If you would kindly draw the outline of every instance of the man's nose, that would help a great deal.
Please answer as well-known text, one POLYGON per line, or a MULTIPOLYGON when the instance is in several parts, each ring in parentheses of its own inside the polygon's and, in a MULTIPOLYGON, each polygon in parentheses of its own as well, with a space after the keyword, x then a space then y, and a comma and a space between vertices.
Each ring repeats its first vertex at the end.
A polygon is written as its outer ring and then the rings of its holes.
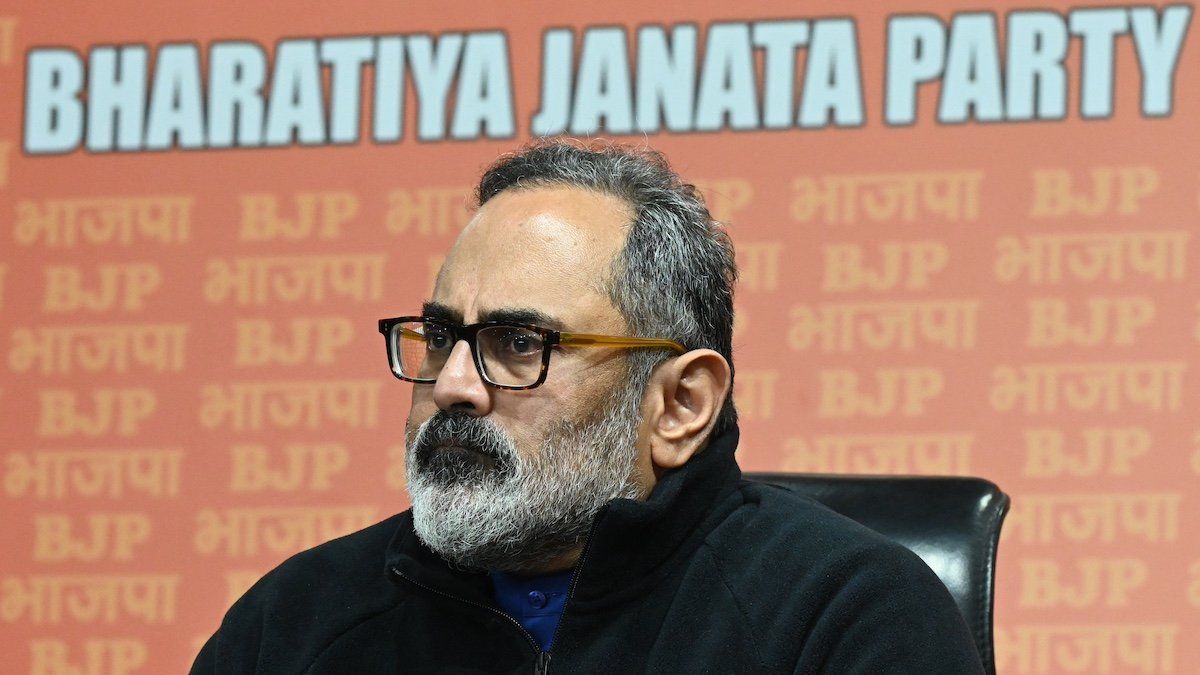
POLYGON ((470 345, 463 339, 455 344, 434 385, 433 398, 439 408, 447 411, 456 410, 482 416, 490 412, 492 388, 484 383, 476 367, 470 345))

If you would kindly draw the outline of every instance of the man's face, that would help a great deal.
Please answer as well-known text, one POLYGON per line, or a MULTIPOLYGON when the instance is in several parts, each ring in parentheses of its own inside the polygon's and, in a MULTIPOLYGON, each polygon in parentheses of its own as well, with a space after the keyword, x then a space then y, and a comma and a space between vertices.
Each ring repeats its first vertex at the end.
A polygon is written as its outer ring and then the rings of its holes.
MULTIPOLYGON (((555 349, 545 383, 530 390, 502 390, 484 384, 477 371, 467 342, 458 342, 434 385, 416 385, 407 426, 409 486, 419 535, 434 549, 460 562, 497 568, 547 563, 516 550, 538 542, 516 540, 538 534, 564 547, 603 502, 617 496, 638 496, 637 399, 625 384, 626 367, 622 352, 604 349, 555 349), (496 559, 497 551, 472 550, 500 546, 517 564, 496 559)), ((448 254, 430 302, 460 323, 502 318, 580 333, 625 334, 625 323, 604 290, 613 257, 622 245, 632 213, 620 199, 570 187, 547 187, 502 192, 479 210, 448 254)))

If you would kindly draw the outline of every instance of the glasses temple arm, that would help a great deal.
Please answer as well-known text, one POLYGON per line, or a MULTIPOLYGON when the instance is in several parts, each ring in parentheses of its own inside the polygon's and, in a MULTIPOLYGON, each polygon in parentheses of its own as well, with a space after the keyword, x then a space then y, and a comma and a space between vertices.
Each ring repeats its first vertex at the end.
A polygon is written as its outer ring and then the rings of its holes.
POLYGON ((590 347, 668 348, 681 354, 687 351, 685 347, 677 341, 661 338, 645 338, 572 333, 562 332, 559 337, 559 343, 563 345, 590 347))

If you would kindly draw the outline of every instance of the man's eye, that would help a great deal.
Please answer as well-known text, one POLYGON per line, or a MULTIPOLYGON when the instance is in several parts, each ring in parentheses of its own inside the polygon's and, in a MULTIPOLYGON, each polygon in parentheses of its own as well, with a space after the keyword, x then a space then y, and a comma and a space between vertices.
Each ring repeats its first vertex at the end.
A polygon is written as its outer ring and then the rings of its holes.
POLYGON ((427 332, 425 337, 427 348, 431 350, 443 350, 451 347, 451 340, 449 335, 443 332, 427 332))
POLYGON ((512 332, 505 335, 501 340, 501 345, 503 352, 511 355, 524 356, 540 353, 542 349, 542 343, 540 337, 534 334, 518 332, 512 332))

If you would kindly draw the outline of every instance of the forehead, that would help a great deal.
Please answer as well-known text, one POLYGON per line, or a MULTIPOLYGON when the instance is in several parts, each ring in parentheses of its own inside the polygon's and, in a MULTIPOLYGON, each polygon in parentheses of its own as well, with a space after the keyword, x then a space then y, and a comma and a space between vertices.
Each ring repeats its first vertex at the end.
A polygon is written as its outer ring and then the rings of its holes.
POLYGON ((560 320, 567 327, 578 332, 612 327, 620 318, 604 291, 613 257, 623 244, 627 227, 634 214, 621 199, 579 188, 555 186, 504 191, 488 201, 468 224, 450 251, 437 278, 432 300, 462 313, 465 322, 474 322, 483 313, 507 309, 532 309, 560 320))

